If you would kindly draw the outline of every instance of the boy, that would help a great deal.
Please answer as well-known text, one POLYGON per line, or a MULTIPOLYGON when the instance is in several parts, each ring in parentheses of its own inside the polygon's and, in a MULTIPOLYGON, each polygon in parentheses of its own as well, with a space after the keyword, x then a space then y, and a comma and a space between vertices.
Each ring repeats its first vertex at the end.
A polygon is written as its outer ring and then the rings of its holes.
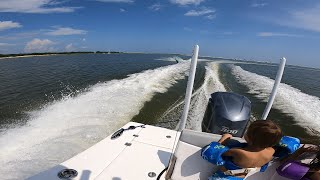
MULTIPOLYGON (((272 160, 275 151, 273 147, 278 144, 282 136, 281 129, 274 123, 270 120, 258 120, 251 123, 244 137, 248 144, 242 148, 232 148, 221 155, 224 156, 231 157, 233 163, 237 166, 244 169, 251 168, 261 167, 267 163, 272 160)), ((224 134, 218 142, 222 144, 222 145, 226 145, 228 139, 229 139, 233 136, 230 134, 224 134)), ((248 171, 245 171, 241 173, 232 173, 232 171, 227 174, 231 174, 235 176, 241 176, 246 175, 248 171)), ((221 171, 226 171, 228 170, 222 167, 221 171)))

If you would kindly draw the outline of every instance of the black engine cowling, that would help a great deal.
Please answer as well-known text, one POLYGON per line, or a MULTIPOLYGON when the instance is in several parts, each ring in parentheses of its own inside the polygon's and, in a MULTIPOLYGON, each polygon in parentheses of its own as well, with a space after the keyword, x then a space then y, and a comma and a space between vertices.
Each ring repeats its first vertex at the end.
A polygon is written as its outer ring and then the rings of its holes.
POLYGON ((202 131, 216 134, 220 134, 229 133, 236 137, 242 137, 245 131, 250 118, 251 108, 251 103, 249 99, 244 96, 233 93, 227 92, 217 92, 212 94, 207 107, 202 124, 202 131))

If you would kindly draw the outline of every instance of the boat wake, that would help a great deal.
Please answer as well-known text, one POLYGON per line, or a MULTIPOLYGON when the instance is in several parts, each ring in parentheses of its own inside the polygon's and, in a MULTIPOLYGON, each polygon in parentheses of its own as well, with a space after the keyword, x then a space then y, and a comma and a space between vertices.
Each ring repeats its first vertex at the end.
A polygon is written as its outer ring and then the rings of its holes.
MULTIPOLYGON (((219 71, 219 64, 214 62, 208 63, 205 68, 206 70, 205 74, 204 81, 201 87, 196 90, 192 95, 189 113, 186 125, 186 128, 194 130, 201 131, 201 123, 207 106, 208 100, 210 97, 211 93, 218 91, 226 91, 224 85, 220 82, 218 73, 219 71)), ((176 121, 175 126, 178 127, 177 124, 183 110, 184 102, 182 98, 175 104, 168 109, 161 118, 160 121, 176 121)))
MULTIPOLYGON (((287 84, 281 83, 278 90, 277 96, 273 105, 273 107, 293 117, 296 122, 303 127, 307 127, 312 130, 316 130, 320 129, 320 113, 319 109, 320 105, 320 98, 306 94, 295 88, 287 84)), ((267 101, 273 86, 274 80, 267 77, 256 74, 245 70, 238 66, 232 66, 232 73, 237 79, 240 83, 246 86, 250 89, 249 93, 262 100, 267 103, 267 101)))
MULTIPOLYGON (((182 59, 181 57, 177 56, 172 56, 174 57, 170 57, 160 58, 156 60, 167 61, 176 62, 178 63, 187 61, 191 61, 191 59, 182 59)), ((199 58, 198 61, 199 62, 212 62, 212 60, 199 58)), ((222 62, 226 62, 226 60, 222 60, 224 61, 220 61, 222 62)), ((217 60, 214 62, 218 62, 217 60)), ((231 60, 230 62, 232 62, 231 60)))
POLYGON ((156 59, 159 60, 164 61, 179 62, 188 61, 186 60, 185 60, 178 56, 174 56, 172 57, 168 57, 156 59))
POLYGON ((194 130, 201 131, 201 124, 210 96, 213 92, 222 91, 226 91, 225 87, 224 86, 220 81, 218 71, 219 73, 219 64, 215 63, 208 63, 208 65, 204 68, 206 68, 206 72, 203 85, 194 93, 194 97, 192 99, 190 106, 189 114, 186 125, 186 128, 194 130))
POLYGON ((25 126, 13 128, 2 132, 0 139, 0 171, 1 179, 22 179, 60 163, 91 146, 131 120, 134 116, 138 114, 144 103, 151 100, 156 93, 163 93, 180 79, 184 78, 189 66, 188 62, 158 68, 153 70, 147 70, 143 72, 130 75, 126 78, 121 80, 114 80, 103 83, 99 83, 89 88, 86 92, 82 93, 75 97, 68 96, 61 100, 50 103, 41 109, 30 113, 31 117, 25 126))

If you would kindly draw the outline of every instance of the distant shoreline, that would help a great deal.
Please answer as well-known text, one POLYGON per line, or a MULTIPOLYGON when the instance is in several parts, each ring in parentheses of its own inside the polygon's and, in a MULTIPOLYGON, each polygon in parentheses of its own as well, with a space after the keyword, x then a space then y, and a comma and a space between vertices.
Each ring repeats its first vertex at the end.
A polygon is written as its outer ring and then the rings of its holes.
POLYGON ((9 59, 16 58, 31 57, 43 56, 47 56, 60 55, 58 54, 47 54, 45 55, 24 55, 10 56, 6 56, 0 57, 0 59, 9 59))
MULTIPOLYGON (((112 51, 108 52, 102 51, 89 51, 87 52, 61 52, 49 53, 51 52, 45 53, 41 53, 21 54, 0 54, 0 60, 7 59, 19 58, 30 57, 46 56, 63 55, 85 54, 166 54, 164 53, 155 53, 135 52, 120 52, 112 51)), ((198 58, 211 58, 218 59, 229 60, 237 62, 248 63, 255 63, 269 65, 278 66, 278 63, 274 62, 262 61, 256 61, 239 59, 227 58, 219 57, 203 56, 198 58)), ((297 68, 306 68, 319 71, 320 69, 320 68, 315 67, 311 67, 300 65, 287 64, 287 66, 289 66, 297 68)), ((177 55, 188 56, 190 55, 172 53, 171 55, 177 55)))
POLYGON ((65 55, 82 54, 115 54, 124 53, 122 52, 113 52, 115 51, 110 52, 106 52, 98 51, 94 52, 88 51, 90 52, 64 52, 48 53, 39 53, 23 54, 0 54, 0 59, 7 59, 18 58, 29 57, 46 56, 61 55, 65 55))

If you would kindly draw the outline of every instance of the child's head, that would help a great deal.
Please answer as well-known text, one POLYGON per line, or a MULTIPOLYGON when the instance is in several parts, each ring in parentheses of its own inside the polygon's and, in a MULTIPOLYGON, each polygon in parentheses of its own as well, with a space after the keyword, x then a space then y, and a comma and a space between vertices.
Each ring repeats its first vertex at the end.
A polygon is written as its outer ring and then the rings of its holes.
POLYGON ((279 143, 280 140, 282 136, 282 132, 280 128, 274 123, 270 120, 258 120, 251 123, 246 133, 245 138, 248 144, 259 148, 265 148, 274 146, 279 143))

